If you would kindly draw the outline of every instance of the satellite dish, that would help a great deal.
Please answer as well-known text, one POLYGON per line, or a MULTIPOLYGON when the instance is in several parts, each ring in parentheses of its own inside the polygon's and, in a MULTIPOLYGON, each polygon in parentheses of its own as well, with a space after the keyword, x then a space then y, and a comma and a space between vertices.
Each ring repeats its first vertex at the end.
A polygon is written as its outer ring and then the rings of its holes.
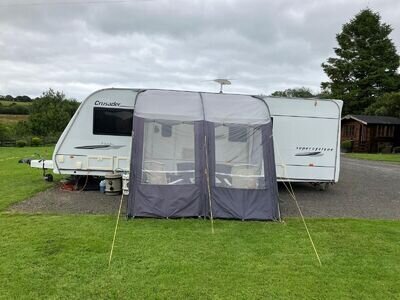
POLYGON ((230 81, 227 79, 214 79, 213 81, 220 84, 220 93, 223 93, 223 86, 226 85, 231 85, 231 81, 230 81))

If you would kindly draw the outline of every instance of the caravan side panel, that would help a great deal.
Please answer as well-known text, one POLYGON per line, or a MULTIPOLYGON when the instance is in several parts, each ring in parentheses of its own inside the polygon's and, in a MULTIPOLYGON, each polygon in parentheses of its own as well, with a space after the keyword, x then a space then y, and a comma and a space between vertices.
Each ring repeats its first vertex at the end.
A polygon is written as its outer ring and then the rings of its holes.
POLYGON ((118 169, 128 172, 130 163, 131 129, 134 103, 137 91, 129 89, 106 89, 95 92, 91 95, 82 103, 72 119, 64 131, 57 144, 53 155, 54 169, 54 173, 85 175, 104 175, 118 169), (110 120, 110 126, 106 125, 106 120, 110 120), (113 123, 114 116, 119 118, 113 123))

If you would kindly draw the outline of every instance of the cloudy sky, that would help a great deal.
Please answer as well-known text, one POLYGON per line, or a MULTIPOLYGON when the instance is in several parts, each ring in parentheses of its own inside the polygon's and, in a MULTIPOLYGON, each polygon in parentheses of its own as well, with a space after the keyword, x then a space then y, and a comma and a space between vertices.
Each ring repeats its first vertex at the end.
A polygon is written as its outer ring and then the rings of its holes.
POLYGON ((320 65, 327 57, 332 56, 336 33, 340 32, 341 26, 360 10, 368 6, 380 13, 384 22, 391 24, 394 30, 391 37, 400 51, 400 0, 394 0, 235 0, 125 0, 0 0, 0 95, 7 94, 37 96, 50 87, 64 91, 67 95, 81 100, 94 90, 107 87, 160 88, 217 91, 219 86, 207 80, 218 78, 232 78, 233 85, 226 88, 227 92, 259 94, 268 94, 276 90, 304 86, 318 92, 320 82, 326 79, 320 65))

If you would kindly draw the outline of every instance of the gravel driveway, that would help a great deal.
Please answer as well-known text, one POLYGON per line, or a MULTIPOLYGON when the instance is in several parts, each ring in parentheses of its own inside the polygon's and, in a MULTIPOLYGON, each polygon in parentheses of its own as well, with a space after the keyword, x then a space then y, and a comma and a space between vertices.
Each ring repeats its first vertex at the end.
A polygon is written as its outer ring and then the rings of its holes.
MULTIPOLYGON (((349 159, 342 156, 339 183, 332 186, 325 191, 319 191, 307 184, 293 184, 296 197, 305 217, 339 217, 393 219, 400 219, 400 164, 389 164, 381 162, 362 160, 349 159)), ((280 186, 281 210, 283 217, 288 216, 300 216, 294 202, 287 192, 284 186, 280 186)))
MULTIPOLYGON (((293 184, 294 191, 303 213, 306 217, 339 217, 393 219, 400 219, 400 165, 396 165, 369 161, 350 159, 342 157, 342 163, 339 183, 324 191, 319 191, 308 184, 293 184)), ((117 214, 120 196, 106 196, 97 192, 65 192, 55 188, 38 194, 32 198, 12 206, 9 210, 15 212, 44 213, 84 213, 107 214, 117 214)), ((279 189, 280 194, 282 217, 295 216, 300 216, 293 200, 282 185, 279 189)))

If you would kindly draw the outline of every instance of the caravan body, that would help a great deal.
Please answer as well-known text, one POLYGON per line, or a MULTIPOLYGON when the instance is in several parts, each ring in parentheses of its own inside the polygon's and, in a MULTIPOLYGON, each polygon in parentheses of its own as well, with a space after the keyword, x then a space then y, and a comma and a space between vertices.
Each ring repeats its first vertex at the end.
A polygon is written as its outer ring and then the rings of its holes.
MULTIPOLYGON (((141 90, 137 89, 116 89, 112 88, 96 91, 84 100, 64 131, 57 144, 53 156, 54 172, 59 174, 92 175, 102 176, 116 172, 130 172, 130 166, 133 114, 136 97, 141 90)), ((339 148, 341 101, 334 100, 292 99, 269 97, 263 99, 269 107, 273 122, 273 128, 276 168, 278 180, 286 180, 306 182, 338 182, 340 157, 339 148)), ((171 147, 168 137, 171 133, 167 127, 160 129, 159 134, 165 138, 159 140, 159 144, 153 146, 161 151, 167 147, 171 147)))
POLYGON ((296 98, 262 97, 269 107, 273 122, 274 146, 277 177, 279 181, 314 182, 337 182, 339 178, 340 164, 340 133, 342 100, 329 100, 296 98))

